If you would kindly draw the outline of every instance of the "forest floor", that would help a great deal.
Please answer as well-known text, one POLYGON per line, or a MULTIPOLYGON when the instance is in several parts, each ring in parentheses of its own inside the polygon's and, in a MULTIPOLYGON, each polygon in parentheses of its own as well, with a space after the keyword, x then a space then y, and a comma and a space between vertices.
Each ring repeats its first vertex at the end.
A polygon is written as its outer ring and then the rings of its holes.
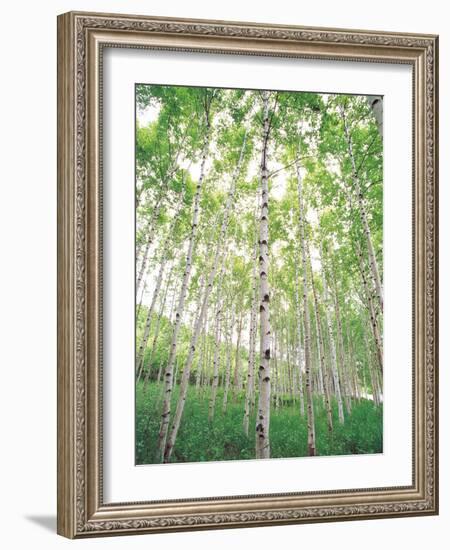
MULTIPOLYGON (((213 420, 208 422, 209 389, 197 389, 191 385, 188 394, 183 417, 172 456, 171 462, 196 462, 251 459, 255 458, 255 412, 250 417, 250 436, 246 436, 243 430, 244 392, 234 395, 230 392, 226 413, 222 412, 223 392, 219 387, 217 394, 215 413, 213 420)), ((317 395, 314 399, 316 442, 317 455, 324 456, 358 454, 373 454, 382 452, 383 415, 382 406, 376 406, 370 399, 352 400, 351 414, 344 409, 346 423, 340 424, 338 420, 337 404, 333 402, 333 414, 334 426, 333 433, 328 431, 326 410, 321 397, 317 395)), ((271 458, 307 457, 307 430, 306 415, 301 417, 299 403, 286 396, 283 405, 278 408, 272 407, 270 419, 271 458)), ((150 383, 144 395, 143 384, 139 383, 136 389, 136 464, 149 464, 159 462, 156 451, 157 447, 163 389, 162 384, 150 383)), ((178 388, 174 388, 173 403, 177 401, 178 388)))

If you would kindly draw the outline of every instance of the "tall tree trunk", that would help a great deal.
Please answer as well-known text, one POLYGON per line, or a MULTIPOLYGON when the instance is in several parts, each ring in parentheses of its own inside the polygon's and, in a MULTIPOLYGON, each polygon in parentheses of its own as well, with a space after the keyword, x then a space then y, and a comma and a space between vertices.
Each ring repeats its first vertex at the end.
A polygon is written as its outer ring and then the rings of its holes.
POLYGON ((272 398, 275 410, 279 409, 280 401, 280 394, 281 384, 279 368, 278 345, 278 336, 276 330, 274 330, 272 336, 272 393, 272 398))
POLYGON ((354 351, 354 347, 351 332, 350 323, 347 319, 346 328, 346 334, 350 360, 352 381, 353 385, 353 389, 354 395, 359 402, 361 396, 360 387, 359 382, 357 368, 354 351))
POLYGON ((235 363, 233 385, 233 391, 236 399, 236 394, 240 391, 241 387, 240 366, 241 361, 240 354, 240 346, 242 330, 242 324, 243 314, 240 312, 237 330, 237 337, 235 355, 235 363))
POLYGON ((331 313, 331 305, 329 299, 328 287, 326 279, 324 259, 321 252, 322 277, 324 293, 324 298, 326 317, 326 322, 328 330, 328 337, 330 349, 331 361, 331 366, 334 388, 335 393, 338 406, 338 412, 339 422, 344 423, 344 418, 342 396, 337 364, 337 358, 336 347, 333 329, 331 313))
POLYGON ((364 292, 366 296, 369 315, 372 332, 374 339, 376 348, 377 360, 379 368, 383 373, 383 341, 379 330, 377 316, 374 305, 371 291, 367 279, 362 251, 359 242, 355 239, 355 248, 358 259, 360 273, 363 284, 364 292))
POLYGON ((269 91, 262 92, 263 100, 263 129, 260 171, 261 175, 261 205, 259 235, 259 274, 260 282, 259 286, 260 300, 260 388, 256 421, 256 458, 270 458, 270 438, 269 434, 270 418, 271 385, 270 370, 271 337, 270 314, 270 294, 268 278, 269 272, 269 192, 268 182, 269 178, 267 163, 268 144, 270 128, 269 113, 269 91))
POLYGON ((210 321, 207 314, 205 317, 205 334, 203 354, 202 365, 202 371, 201 375, 200 386, 203 397, 204 395, 205 389, 209 384, 208 376, 209 354, 210 349, 209 341, 209 337, 210 321))
POLYGON ((300 409, 300 414, 304 417, 305 411, 304 401, 303 376, 302 372, 303 362, 301 328, 302 323, 301 318, 301 307, 299 295, 299 283, 298 260, 296 253, 295 266, 295 299, 296 317, 297 339, 297 355, 298 371, 299 387, 300 409))
MULTIPOLYGON (((253 293, 252 306, 250 315, 249 338, 249 351, 248 362, 247 381, 245 403, 244 417, 243 422, 244 432, 248 437, 249 433, 249 419, 252 408, 254 389, 255 352, 255 332, 256 310, 256 296, 254 292, 253 293)), ((255 286, 253 290, 255 292, 255 286)))
POLYGON ((218 302, 216 317, 215 332, 214 357, 213 362, 213 374, 211 390, 211 396, 209 405, 208 420, 210 423, 213 420, 215 412, 215 406, 218 386, 219 378, 220 354, 221 325, 222 310, 222 306, 220 302, 218 302))
POLYGON ((358 175, 353 150, 353 146, 344 109, 342 109, 341 113, 344 125, 344 131, 347 143, 348 151, 352 166, 353 176, 353 181, 357 198, 360 216, 365 236, 367 241, 367 245, 370 267, 376 290, 377 297, 379 301, 381 311, 383 311, 383 290, 378 265, 374 251, 373 242, 367 216, 366 208, 358 175))
MULTIPOLYGON (((321 360, 320 343, 318 333, 317 321, 315 313, 314 301, 311 305, 312 312, 314 319, 311 326, 311 348, 314 359, 312 363, 315 368, 315 380, 317 391, 317 393, 321 395, 325 402, 325 394, 323 377, 323 373, 321 367, 321 360), (317 343, 313 346, 313 342, 317 343)), ((310 273, 311 279, 311 289, 313 285, 313 280, 312 269, 310 273)), ((308 260, 308 266, 310 266, 309 258, 308 260)))
POLYGON ((315 318, 316 324, 316 329, 318 341, 319 368, 322 373, 325 398, 325 402, 327 413, 327 419, 329 432, 333 430, 333 425, 332 412, 328 374, 325 362, 325 350, 319 308, 319 301, 315 285, 309 246, 307 248, 308 252, 309 264, 311 276, 311 285, 313 293, 315 318))
POLYGON ((291 367, 292 382, 293 396, 293 403, 296 404, 299 390, 298 387, 298 374, 296 356, 296 346, 295 325, 294 327, 289 319, 288 321, 288 354, 290 359, 291 367))
MULTIPOLYGON (((254 405, 255 383, 255 379, 256 333, 257 314, 258 292, 257 285, 258 281, 257 276, 258 244, 258 240, 256 234, 256 226, 255 229, 255 239, 253 257, 252 282, 251 305, 249 336, 249 350, 248 365, 247 380, 246 397, 243 424, 245 434, 248 438, 249 432, 249 427, 250 415, 254 405)), ((257 211, 256 207, 254 218, 256 223, 257 211)))
POLYGON ((315 456, 316 452, 314 411, 312 393, 311 370, 311 346, 310 339, 311 335, 310 322, 310 314, 308 300, 308 267, 306 251, 306 242, 305 229, 306 223, 303 200, 303 188, 300 167, 296 162, 298 199, 299 205, 299 219, 303 280, 304 337, 305 359, 305 376, 307 411, 308 437, 308 452, 309 456, 315 456))
POLYGON ((187 290, 190 278, 194 247, 198 228, 201 192, 205 175, 206 160, 208 155, 210 126, 206 115, 207 120, 201 159, 200 173, 195 192, 191 230, 184 272, 182 282, 175 318, 169 352, 169 356, 164 375, 164 397, 158 441, 158 449, 162 461, 164 456, 171 412, 171 399, 173 384, 173 369, 176 353, 179 330, 180 330, 187 290))
POLYGON ((367 332, 366 325, 367 324, 363 323, 363 334, 366 351, 366 355, 368 363, 369 373, 371 382, 372 390, 372 397, 375 405, 379 405, 380 403, 376 378, 376 368, 372 359, 372 349, 367 332))
POLYGON ((147 278, 144 282, 144 283, 142 286, 142 290, 138 305, 137 304, 136 313, 136 322, 139 318, 140 311, 142 307, 142 303, 144 298, 147 286, 147 278))
POLYGON ((337 324, 337 332, 338 352, 340 371, 341 389, 344 388, 344 400, 348 414, 351 414, 351 405, 348 372, 347 366, 345 360, 343 332, 340 310, 338 290, 333 260, 331 257, 330 262, 331 267, 330 267, 332 286, 332 292, 334 300, 336 324, 337 324))
POLYGON ((206 344, 207 316, 206 314, 205 316, 201 330, 201 346, 198 359, 196 371, 195 384, 197 390, 199 389, 201 382, 202 373, 204 364, 204 360, 206 344))
MULTIPOLYGON (((286 334, 286 338, 283 345, 285 353, 286 358, 286 362, 288 383, 288 390, 292 403, 294 400, 294 390, 293 371, 291 363, 290 350, 290 343, 289 328, 286 324, 285 330, 286 334)), ((282 335, 284 332, 282 330, 282 335)))
POLYGON ((225 414, 228 402, 228 397, 231 375, 232 358, 231 357, 233 345, 233 330, 234 326, 235 316, 234 306, 232 306, 231 320, 227 327, 227 339, 226 346, 227 344, 226 359, 226 366, 224 384, 224 390, 223 399, 222 410, 225 414))
POLYGON ((178 374, 180 361, 181 360, 179 356, 177 356, 175 360, 175 365, 173 379, 174 385, 176 386, 178 378, 178 374))

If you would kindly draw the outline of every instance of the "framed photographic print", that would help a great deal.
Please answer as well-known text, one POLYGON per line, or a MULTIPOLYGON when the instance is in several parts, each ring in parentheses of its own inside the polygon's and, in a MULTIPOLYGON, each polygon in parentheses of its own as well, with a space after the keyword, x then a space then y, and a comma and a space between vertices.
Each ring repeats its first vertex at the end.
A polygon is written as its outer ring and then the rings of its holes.
POLYGON ((438 41, 437 36, 70 12, 58 17, 58 533, 71 538, 92 536, 434 514, 438 512, 437 325, 437 129, 438 41))

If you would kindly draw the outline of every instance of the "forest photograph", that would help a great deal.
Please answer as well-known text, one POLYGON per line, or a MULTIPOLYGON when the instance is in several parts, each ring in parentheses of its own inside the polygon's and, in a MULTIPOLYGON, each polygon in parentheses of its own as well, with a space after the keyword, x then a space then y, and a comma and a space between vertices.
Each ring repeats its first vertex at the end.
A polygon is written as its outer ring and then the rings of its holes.
POLYGON ((136 112, 135 157, 136 182, 136 255, 135 462, 139 465, 149 464, 373 454, 383 451, 383 97, 290 91, 235 89, 139 84, 135 86, 136 112))

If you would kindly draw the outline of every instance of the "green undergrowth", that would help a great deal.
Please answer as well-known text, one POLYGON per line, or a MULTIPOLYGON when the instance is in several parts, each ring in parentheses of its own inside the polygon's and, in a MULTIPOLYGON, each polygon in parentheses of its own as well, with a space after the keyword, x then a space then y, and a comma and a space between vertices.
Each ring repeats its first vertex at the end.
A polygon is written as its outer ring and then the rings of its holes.
MULTIPOLYGON (((250 418, 249 438, 245 434, 243 428, 244 396, 243 392, 237 395, 230 394, 226 412, 222 412, 223 392, 219 387, 217 394, 215 413, 213 421, 208 422, 209 389, 197 389, 191 385, 189 389, 182 421, 172 456, 171 462, 195 462, 252 459, 255 457, 255 411, 250 418)), ((338 420, 337 404, 333 403, 334 428, 332 432, 328 431, 326 410, 321 397, 317 395, 314 399, 316 442, 317 455, 323 456, 382 453, 382 406, 378 407, 368 400, 353 400, 350 414, 344 409, 345 421, 342 425, 338 420)), ((301 416, 299 404, 286 397, 283 405, 276 409, 272 405, 270 421, 271 458, 307 457, 307 431, 306 416, 301 416)), ((136 464, 148 464, 158 462, 157 453, 157 446, 162 400, 162 384, 150 383, 145 394, 141 382, 136 389, 136 464)), ((173 400, 172 409, 174 410, 178 395, 178 387, 173 390, 173 400)))

